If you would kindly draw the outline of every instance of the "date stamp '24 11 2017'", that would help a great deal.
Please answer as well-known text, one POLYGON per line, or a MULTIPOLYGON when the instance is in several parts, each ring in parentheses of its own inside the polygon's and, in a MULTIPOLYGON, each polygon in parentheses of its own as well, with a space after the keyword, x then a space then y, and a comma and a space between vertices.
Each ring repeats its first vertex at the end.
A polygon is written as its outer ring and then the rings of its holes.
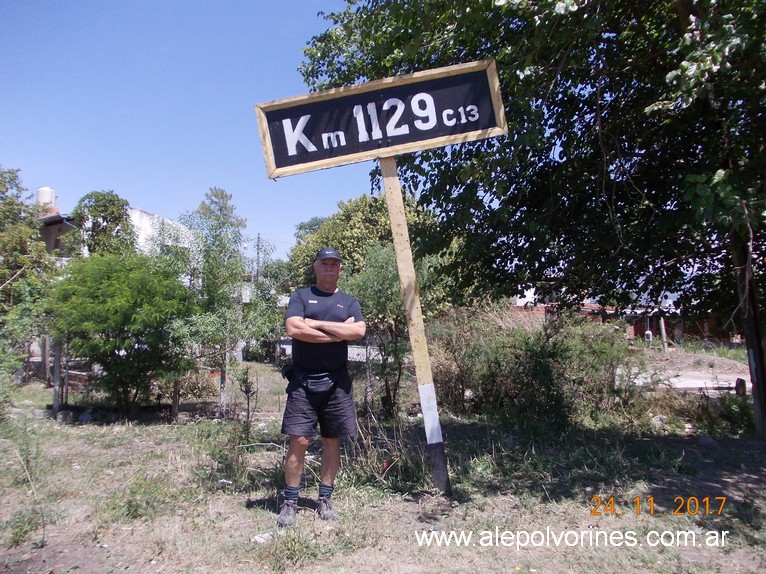
POLYGON ((721 515, 727 500, 727 496, 706 496, 702 497, 692 496, 677 496, 673 498, 673 507, 666 511, 660 511, 655 508, 655 500, 653 496, 645 497, 635 497, 631 500, 627 510, 620 510, 613 496, 608 497, 594 496, 590 500, 592 505, 590 515, 595 516, 633 514, 637 515, 646 514, 653 515, 657 514, 686 515, 721 515))

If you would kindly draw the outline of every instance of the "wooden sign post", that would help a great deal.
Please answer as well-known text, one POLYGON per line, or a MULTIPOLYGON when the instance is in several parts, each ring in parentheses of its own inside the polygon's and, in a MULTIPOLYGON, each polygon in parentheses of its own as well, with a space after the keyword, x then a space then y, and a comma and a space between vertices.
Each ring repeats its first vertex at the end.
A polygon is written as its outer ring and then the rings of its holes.
POLYGON ((257 105, 256 112, 268 176, 277 177, 379 158, 391 226, 398 270, 408 323, 408 328, 434 482, 443 494, 450 495, 451 489, 431 367, 395 155, 507 134, 507 128, 494 60, 487 60, 399 76, 257 105))
POLYGON ((406 312, 410 339, 429 454, 435 485, 447 496, 451 495, 446 456, 438 414, 436 396, 427 344, 423 316, 419 296, 400 183, 398 176, 395 157, 380 158, 380 163, 392 232, 398 271, 406 312))

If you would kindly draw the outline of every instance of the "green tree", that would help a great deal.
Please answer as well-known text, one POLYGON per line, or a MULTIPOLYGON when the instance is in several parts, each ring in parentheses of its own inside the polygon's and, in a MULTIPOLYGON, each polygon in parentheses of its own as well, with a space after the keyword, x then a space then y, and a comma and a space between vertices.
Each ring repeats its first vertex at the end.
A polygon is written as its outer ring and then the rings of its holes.
POLYGON ((326 218, 322 217, 315 216, 306 222, 299 223, 296 227, 295 238, 299 241, 301 241, 303 237, 318 230, 326 218))
MULTIPOLYGON (((766 254, 764 169, 766 161, 766 89, 766 3, 762 0, 680 0, 676 2, 611 2, 499 0, 468 5, 442 0, 366 0, 350 3, 342 13, 327 15, 333 27, 310 41, 302 71, 311 88, 325 88, 486 58, 496 59, 510 136, 402 156, 398 161, 403 182, 420 193, 420 202, 434 209, 447 229, 441 246, 457 238, 462 244, 458 278, 465 288, 481 288, 496 294, 518 294, 533 286, 541 297, 553 295, 573 305, 587 297, 625 307, 640 303, 659 304, 666 292, 680 293, 679 303, 687 313, 705 313, 714 309, 741 322, 757 317, 752 299, 762 300, 766 282, 762 270, 766 254)), ((765 411, 763 381, 756 378, 756 405, 765 411)), ((759 434, 766 437, 762 414, 759 434)))
MULTIPOLYGON (((390 244, 392 240, 389 217, 385 197, 364 195, 348 201, 339 203, 337 212, 322 220, 318 226, 313 226, 295 237, 299 240, 290 254, 289 263, 294 286, 313 284, 314 277, 311 265, 318 250, 325 246, 333 246, 343 254, 344 278, 359 272, 363 269, 366 254, 369 247, 376 244, 390 244)), ((412 197, 407 197, 405 203, 406 215, 414 252, 418 253, 419 246, 437 233, 438 225, 434 217, 428 212, 418 208, 412 197)))
MULTIPOLYGON (((371 245, 368 249, 363 270, 345 280, 345 287, 359 299, 364 313, 367 327, 367 340, 377 347, 379 358, 372 362, 374 373, 382 383, 381 407, 385 416, 390 417, 395 416, 398 405, 398 394, 404 370, 405 360, 409 347, 407 339, 407 321, 402 294, 398 279, 395 255, 392 245, 385 246, 379 243, 371 245)), ((368 409, 370 406, 372 388, 368 388, 365 399, 368 409)))
POLYGON ((199 348, 208 363, 220 371, 220 416, 225 414, 225 392, 230 355, 242 340, 249 340, 253 337, 254 323, 260 316, 252 306, 248 307, 243 304, 242 290, 248 274, 247 262, 243 254, 245 220, 237 215, 229 193, 215 186, 206 193, 205 199, 195 211, 182 217, 180 222, 190 229, 190 244, 186 250, 187 275, 200 311, 186 321, 177 324, 177 333, 191 346, 199 348))
POLYGON ((251 280, 251 287, 249 300, 245 307, 246 311, 252 314, 252 327, 247 349, 242 353, 247 355, 247 360, 266 362, 275 362, 279 360, 278 349, 279 342, 283 334, 282 324, 284 311, 279 305, 281 296, 289 294, 289 271, 287 262, 283 260, 273 260, 268 253, 259 258, 257 271, 250 274, 251 280))
POLYGON ((109 191, 94 191, 87 194, 79 200, 71 215, 74 224, 81 230, 80 237, 81 245, 85 247, 90 254, 101 252, 118 253, 127 250, 132 251, 135 247, 135 231, 130 219, 128 202, 109 189, 109 191))
POLYGON ((153 381, 180 373, 188 367, 181 348, 171 335, 170 322, 188 316, 191 310, 188 294, 174 273, 157 260, 141 254, 97 253, 89 257, 73 259, 65 269, 61 280, 56 283, 50 295, 51 333, 55 339, 67 345, 73 354, 86 360, 90 367, 94 367, 96 388, 103 390, 125 415, 140 401, 148 398, 153 381))
MULTIPOLYGON (((395 416, 399 406, 399 391, 410 349, 407 329, 408 325, 393 245, 376 243, 371 245, 368 249, 362 270, 344 280, 344 287, 358 298, 363 309, 367 330, 367 339, 377 347, 379 359, 373 361, 376 376, 382 383, 381 405, 384 414, 389 417, 395 416)), ((428 257, 417 262, 416 271, 424 317, 431 317, 444 310, 446 287, 440 283, 434 284, 429 281, 429 264, 433 258, 428 257)))
POLYGON ((10 383, 10 375, 19 368, 28 355, 29 343, 40 333, 43 318, 41 301, 49 284, 55 264, 53 259, 46 251, 44 243, 40 240, 38 219, 42 214, 41 209, 37 204, 30 202, 25 189, 21 183, 18 170, 0 168, 0 419, 10 383))

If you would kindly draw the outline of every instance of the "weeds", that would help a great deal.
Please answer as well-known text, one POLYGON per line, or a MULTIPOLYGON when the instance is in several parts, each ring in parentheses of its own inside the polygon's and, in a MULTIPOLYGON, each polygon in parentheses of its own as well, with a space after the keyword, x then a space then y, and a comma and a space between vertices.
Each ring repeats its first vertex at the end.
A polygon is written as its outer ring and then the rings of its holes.
POLYGON ((718 438, 727 436, 736 438, 741 437, 753 436, 755 432, 755 414, 752 396, 739 396, 728 392, 716 396, 712 396, 706 392, 688 397, 683 397, 677 402, 674 414, 692 423, 697 431, 718 438))
POLYGON ((221 484, 226 484, 236 491, 265 488, 275 491, 280 488, 284 479, 284 437, 279 433, 278 426, 265 424, 251 431, 248 441, 241 422, 235 421, 217 422, 201 421, 192 426, 179 428, 180 437, 185 437, 202 450, 207 457, 194 469, 196 479, 208 490, 219 490, 221 484), (274 463, 269 465, 253 463, 252 452, 274 451, 274 463))
POLYGON ((0 424, 4 423, 8 417, 10 403, 13 386, 12 375, 0 366, 0 424))
POLYGON ((39 438, 30 425, 28 417, 24 414, 19 428, 14 425, 7 426, 9 430, 16 447, 16 456, 20 462, 22 473, 18 480, 29 485, 33 490, 39 466, 40 456, 40 447, 39 438))
POLYGON ((14 512, 4 525, 4 529, 8 531, 8 536, 5 543, 10 547, 16 547, 28 541, 35 532, 41 529, 41 534, 39 538, 32 543, 35 548, 39 548, 44 547, 47 541, 46 530, 46 525, 53 524, 58 520, 58 516, 47 506, 35 503, 30 507, 24 507, 14 512))
MULTIPOLYGON (((455 500, 446 500, 434 492, 422 422, 414 417, 382 422, 371 417, 362 419, 357 437, 345 441, 337 494, 341 520, 327 524, 303 510, 298 525, 278 536, 274 530, 275 495, 283 479, 283 441, 277 424, 254 427, 250 443, 245 444, 240 421, 199 421, 181 426, 56 427, 58 444, 62 439, 87 471, 88 486, 95 486, 105 458, 121 461, 117 476, 128 476, 115 492, 111 476, 104 479, 101 499, 90 492, 76 503, 88 507, 98 500, 87 531, 117 555, 114 537, 130 529, 133 542, 149 555, 175 561, 179 569, 224 567, 233 572, 268 570, 276 572, 335 568, 349 557, 348 564, 358 568, 367 548, 394 552, 405 567, 417 564, 417 551, 404 541, 413 528, 493 530, 517 530, 550 526, 555 529, 590 528, 593 496, 612 497, 625 509, 635 497, 655 496, 658 509, 672 509, 672 496, 717 495, 709 485, 727 485, 727 476, 754 477, 763 471, 758 459, 723 450, 700 453, 692 439, 625 431, 616 424, 621 411, 613 409, 613 424, 574 424, 559 433, 533 433, 500 424, 493 417, 444 417, 442 425, 455 500), (173 441, 172 468, 156 467, 157 456, 136 455, 135 444, 165 448, 173 441), (252 540, 249 530, 274 533, 267 544, 232 543, 232 539, 252 540), (247 507, 252 490, 270 491, 247 507), (220 479, 237 480, 234 487, 218 488, 220 479), (192 483, 196 498, 183 485, 192 483), (199 492, 200 486, 216 493, 199 492)), ((20 459, 28 459, 34 488, 40 500, 50 500, 51 481, 77 481, 77 476, 65 474, 72 464, 42 464, 47 437, 30 426, 26 447, 6 451, 16 464, 2 469, 3 478, 13 476, 15 486, 6 490, 16 504, 6 515, 2 540, 11 545, 33 540, 42 520, 49 524, 56 516, 25 502, 30 485, 20 459)), ((757 488, 733 500, 725 516, 706 518, 707 527, 742 533, 732 552, 763 548, 763 497, 757 488)), ((571 548, 575 568, 594 570, 601 558, 571 548)), ((682 397, 653 395, 649 407, 664 405, 689 406, 682 397)), ((567 566, 555 557, 534 565, 538 555, 530 559, 535 569, 557 571, 567 566)), ((640 531, 648 522, 627 516, 620 518, 621 527, 640 531)), ((623 553, 621 560, 635 571, 648 555, 636 556, 623 553)), ((673 527, 673 523, 657 515, 647 528, 673 527)), ((486 568, 497 556, 487 551, 477 564, 486 568)), ((81 482, 70 490, 73 497, 88 490, 81 482)), ((61 531, 71 537, 73 520, 68 520, 61 531)), ((614 523, 609 516, 602 518, 602 529, 614 523)), ((30 553, 29 547, 12 551, 30 553)))
POLYGON ((252 415, 258 405, 259 383, 259 379, 257 371, 254 374, 254 380, 251 374, 251 369, 248 367, 243 367, 239 372, 235 372, 235 377, 238 383, 240 390, 245 398, 246 406, 245 418, 243 422, 242 429, 245 443, 249 443, 252 423, 252 415))
POLYGON ((259 557, 272 571, 280 573, 289 572, 317 561, 331 557, 337 554, 349 553, 373 543, 373 536, 367 529, 359 527, 352 518, 343 518, 335 524, 331 534, 317 532, 317 530, 299 526, 287 530, 273 537, 273 542, 264 547, 259 557))
POLYGON ((141 473, 133 476, 124 488, 114 493, 103 505, 101 509, 101 519, 107 524, 114 522, 119 522, 142 519, 151 521, 158 515, 170 510, 177 498, 172 484, 167 477, 159 475, 148 476, 147 474, 141 473))
POLYGON ((15 456, 20 465, 20 472, 14 482, 25 487, 31 499, 29 505, 18 509, 2 526, 9 532, 7 541, 8 545, 13 547, 26 542, 34 532, 41 530, 41 536, 35 543, 36 548, 46 545, 46 527, 57 518, 37 489, 38 478, 41 472, 41 455, 39 438, 29 424, 26 413, 23 418, 21 427, 16 427, 9 422, 2 423, 15 444, 15 456))
MULTIPOLYGON (((747 352, 744 345, 721 345, 702 338, 685 335, 682 347, 685 352, 711 355, 737 361, 743 363, 747 363, 747 352)), ((700 365, 704 361, 700 358, 700 365)))
POLYGON ((263 464, 249 465, 247 469, 250 488, 257 490, 265 490, 271 492, 280 492, 284 486, 285 466, 285 461, 284 456, 279 456, 278 460, 272 464, 268 465, 263 464))
POLYGON ((264 560, 272 571, 282 573, 287 572, 306 564, 313 562, 320 557, 325 549, 303 531, 299 529, 289 529, 285 535, 276 537, 274 543, 267 547, 264 553, 264 560))
POLYGON ((215 488, 223 481, 231 482, 235 488, 242 488, 248 481, 248 469, 245 451, 240 448, 241 440, 241 426, 235 422, 219 426, 221 431, 215 439, 207 444, 209 455, 212 460, 210 465, 200 468, 200 475, 210 488, 215 488))
POLYGON ((421 429, 406 426, 399 421, 394 421, 385 425, 379 423, 371 415, 358 423, 358 436, 345 442, 343 448, 343 457, 345 462, 342 466, 339 481, 343 486, 356 487, 367 485, 381 486, 396 491, 431 488, 430 465, 421 429))
POLYGON ((8 532, 6 543, 9 547, 14 547, 26 542, 33 532, 37 530, 38 526, 38 514, 35 509, 29 508, 21 508, 12 514, 8 521, 5 523, 4 527, 8 532))

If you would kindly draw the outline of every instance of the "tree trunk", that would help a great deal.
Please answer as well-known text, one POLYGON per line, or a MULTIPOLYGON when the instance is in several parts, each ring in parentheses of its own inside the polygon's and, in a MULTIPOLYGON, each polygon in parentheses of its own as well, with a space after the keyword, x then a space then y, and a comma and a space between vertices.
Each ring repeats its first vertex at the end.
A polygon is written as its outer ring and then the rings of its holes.
POLYGON ((43 376, 47 386, 52 385, 52 379, 50 365, 50 355, 51 339, 49 335, 44 335, 41 339, 41 365, 43 376))
POLYGON ((177 377, 173 382, 173 390, 171 412, 171 419, 173 423, 178 421, 180 401, 180 381, 177 377))
POLYGON ((227 353, 225 350, 222 355, 221 361, 220 376, 220 395, 219 414, 219 418, 224 419, 225 417, 225 410, 226 406, 225 401, 225 392, 227 373, 226 374, 227 364, 227 353))
POLYGON ((752 386, 757 437, 766 442, 766 363, 764 359, 763 339, 755 290, 749 245, 744 243, 732 247, 739 297, 739 308, 742 318, 752 386))
POLYGON ((54 415, 58 412, 61 407, 61 361, 62 347, 60 342, 54 342, 53 347, 54 354, 53 375, 53 402, 52 407, 54 415))

